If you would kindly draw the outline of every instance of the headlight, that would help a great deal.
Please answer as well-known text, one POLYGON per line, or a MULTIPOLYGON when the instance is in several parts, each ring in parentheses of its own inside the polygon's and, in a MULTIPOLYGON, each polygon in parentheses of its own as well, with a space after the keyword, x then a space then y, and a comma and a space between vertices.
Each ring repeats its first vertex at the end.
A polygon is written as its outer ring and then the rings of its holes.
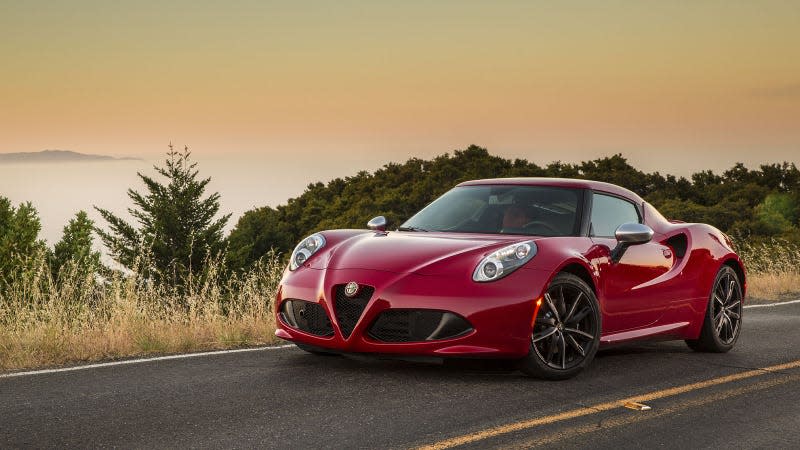
POLYGON ((317 233, 306 238, 297 245, 293 251, 291 256, 289 268, 292 272, 303 264, 320 249, 324 246, 326 242, 324 237, 321 234, 317 233))
POLYGON ((537 249, 535 242, 531 241, 520 242, 500 249, 486 256, 477 266, 473 274, 473 280, 477 282, 487 282, 497 280, 507 275, 523 265, 536 255, 537 249))

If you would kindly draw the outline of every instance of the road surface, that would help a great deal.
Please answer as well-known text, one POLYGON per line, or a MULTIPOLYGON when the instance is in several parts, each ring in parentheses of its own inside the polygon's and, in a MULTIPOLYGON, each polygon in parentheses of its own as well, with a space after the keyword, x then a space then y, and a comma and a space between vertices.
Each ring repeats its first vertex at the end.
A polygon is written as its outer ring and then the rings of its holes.
POLYGON ((140 362, 61 372, 0 376, 0 448, 37 447, 92 447, 381 448, 487 448, 528 448, 536 445, 602 448, 661 446, 669 448, 725 447, 796 447, 800 444, 800 303, 746 309, 743 332, 735 350, 727 354, 693 354, 682 342, 632 344, 600 352, 589 370, 572 380, 550 383, 526 378, 503 362, 466 361, 442 365, 311 355, 293 347, 140 362), (622 406, 628 400, 651 408, 643 411, 622 406))

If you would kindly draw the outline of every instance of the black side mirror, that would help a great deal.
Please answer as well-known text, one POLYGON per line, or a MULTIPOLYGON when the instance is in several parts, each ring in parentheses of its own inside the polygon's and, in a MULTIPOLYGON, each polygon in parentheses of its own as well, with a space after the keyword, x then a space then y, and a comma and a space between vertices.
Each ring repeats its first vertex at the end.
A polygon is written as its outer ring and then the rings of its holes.
POLYGON ((617 246, 611 251, 611 260, 615 263, 619 262, 627 249, 632 245, 640 245, 650 242, 655 232, 648 225, 637 223, 626 223, 619 226, 615 232, 615 237, 618 242, 617 246))
POLYGON ((368 221, 367 225, 370 230, 381 231, 386 231, 387 221, 384 216, 378 216, 368 221))

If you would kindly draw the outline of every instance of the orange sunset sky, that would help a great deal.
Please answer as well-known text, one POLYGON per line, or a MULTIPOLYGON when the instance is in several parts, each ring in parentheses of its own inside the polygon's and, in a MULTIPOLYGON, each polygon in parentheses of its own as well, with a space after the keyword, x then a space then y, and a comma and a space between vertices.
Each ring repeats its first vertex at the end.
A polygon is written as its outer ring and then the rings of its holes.
POLYGON ((330 178, 414 156, 428 157, 475 143, 489 148, 493 153, 545 163, 556 159, 573 161, 621 152, 640 168, 682 174, 702 169, 722 170, 741 160, 751 166, 763 162, 800 161, 800 1, 702 1, 694 2, 618 1, 512 2, 428 1, 380 2, 278 2, 260 1, 106 1, 0 2, 0 153, 62 148, 87 153, 158 157, 170 140, 189 145, 204 158, 257 158, 284 167, 302 163, 331 170, 330 178))

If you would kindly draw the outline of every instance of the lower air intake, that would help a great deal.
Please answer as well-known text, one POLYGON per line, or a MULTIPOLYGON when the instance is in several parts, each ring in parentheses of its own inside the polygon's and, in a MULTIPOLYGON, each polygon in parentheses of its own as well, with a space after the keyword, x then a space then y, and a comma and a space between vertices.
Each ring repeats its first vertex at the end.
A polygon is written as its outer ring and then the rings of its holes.
POLYGON ((291 327, 301 330, 314 335, 326 337, 334 334, 331 323, 323 307, 316 303, 293 299, 289 299, 284 301, 281 306, 280 315, 282 320, 291 327))
POLYGON ((369 336, 376 340, 386 342, 416 342, 449 339, 464 335, 470 332, 472 328, 469 322, 463 318, 453 313, 443 311, 416 309, 389 309, 380 314, 369 330, 369 336))

